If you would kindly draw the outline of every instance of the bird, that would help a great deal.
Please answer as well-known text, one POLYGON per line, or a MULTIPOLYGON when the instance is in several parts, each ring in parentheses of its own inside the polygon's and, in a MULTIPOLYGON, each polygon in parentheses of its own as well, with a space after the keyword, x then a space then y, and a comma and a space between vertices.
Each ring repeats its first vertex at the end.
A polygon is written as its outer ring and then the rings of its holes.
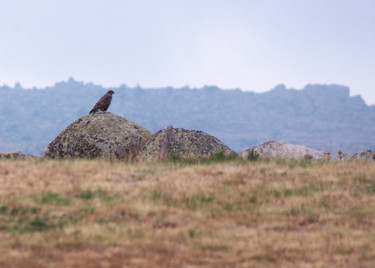
POLYGON ((107 110, 111 103, 113 93, 114 94, 115 94, 114 91, 110 90, 104 95, 104 96, 100 98, 100 99, 95 105, 91 111, 90 110, 89 114, 94 114, 99 111, 99 110, 104 112, 107 111, 107 110))

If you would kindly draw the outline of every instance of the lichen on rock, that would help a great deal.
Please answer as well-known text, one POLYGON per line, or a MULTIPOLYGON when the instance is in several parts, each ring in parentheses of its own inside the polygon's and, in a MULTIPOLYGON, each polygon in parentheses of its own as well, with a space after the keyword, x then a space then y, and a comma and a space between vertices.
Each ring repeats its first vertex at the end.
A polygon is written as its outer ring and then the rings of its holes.
POLYGON ((48 145, 45 156, 51 158, 85 158, 92 159, 96 158, 117 159, 121 160, 132 159, 136 156, 139 150, 149 138, 152 134, 148 130, 137 124, 119 116, 108 112, 87 115, 80 118, 70 125, 63 131, 48 145))
POLYGON ((222 152, 229 154, 230 153, 234 153, 231 149, 216 138, 204 132, 200 131, 183 129, 184 128, 174 128, 170 126, 167 128, 159 131, 152 136, 140 151, 136 159, 141 161, 146 160, 164 160, 171 156, 177 156, 181 158, 201 158, 210 156, 212 154, 222 152))

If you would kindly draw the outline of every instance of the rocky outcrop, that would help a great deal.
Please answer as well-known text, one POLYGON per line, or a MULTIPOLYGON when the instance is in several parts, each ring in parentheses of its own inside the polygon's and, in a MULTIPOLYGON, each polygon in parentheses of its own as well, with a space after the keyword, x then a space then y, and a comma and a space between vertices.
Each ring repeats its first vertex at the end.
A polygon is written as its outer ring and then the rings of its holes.
POLYGON ((168 128, 161 130, 154 134, 144 146, 138 154, 137 159, 141 161, 146 160, 161 160, 166 159, 170 156, 177 156, 180 158, 201 158, 210 156, 212 154, 220 152, 228 153, 233 153, 233 151, 219 140, 216 138, 202 131, 188 130, 181 128, 174 128, 170 125, 168 128))
POLYGON ((37 158, 39 157, 28 154, 25 154, 20 151, 9 151, 11 152, 6 152, 0 153, 0 159, 28 159, 37 158))
POLYGON ((249 153, 256 155, 260 158, 265 159, 292 159, 299 160, 303 159, 314 160, 325 160, 325 155, 323 152, 299 145, 289 144, 281 142, 275 141, 269 141, 257 146, 251 148, 240 153, 241 158, 248 158, 249 153))
POLYGON ((63 131, 48 145, 45 156, 51 158, 86 158, 90 159, 99 158, 124 160, 129 159, 133 159, 137 154, 139 150, 151 136, 151 132, 139 125, 117 115, 108 112, 91 115, 83 116, 70 125, 63 131))
POLYGON ((370 150, 366 150, 357 153, 351 156, 350 159, 355 160, 367 160, 374 161, 375 159, 375 151, 370 150))

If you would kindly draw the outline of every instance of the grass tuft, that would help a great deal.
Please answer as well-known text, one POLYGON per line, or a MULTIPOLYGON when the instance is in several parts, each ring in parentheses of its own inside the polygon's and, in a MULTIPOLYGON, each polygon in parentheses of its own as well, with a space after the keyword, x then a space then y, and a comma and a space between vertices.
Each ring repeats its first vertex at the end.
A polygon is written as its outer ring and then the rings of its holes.
POLYGON ((54 225, 48 224, 46 220, 42 219, 37 217, 33 220, 29 222, 29 228, 26 228, 26 230, 31 231, 37 231, 41 232, 46 231, 48 230, 57 227, 54 225))
POLYGON ((88 200, 93 199, 95 195, 96 194, 92 191, 90 190, 87 190, 80 192, 75 196, 81 199, 88 200))
POLYGON ((67 206, 72 204, 72 201, 69 199, 61 196, 60 194, 51 192, 46 192, 48 193, 43 194, 41 198, 41 203, 44 204, 53 204, 61 206, 67 206))

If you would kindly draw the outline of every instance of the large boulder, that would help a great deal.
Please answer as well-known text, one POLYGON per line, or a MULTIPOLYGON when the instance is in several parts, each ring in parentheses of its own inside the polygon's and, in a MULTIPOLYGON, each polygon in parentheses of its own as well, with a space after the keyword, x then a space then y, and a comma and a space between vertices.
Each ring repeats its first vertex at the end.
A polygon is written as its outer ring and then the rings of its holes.
POLYGON ((241 158, 247 158, 250 152, 251 153, 263 159, 292 159, 299 160, 303 159, 316 160, 325 160, 325 155, 323 152, 299 145, 289 144, 277 141, 269 141, 257 146, 251 148, 240 153, 241 158))
POLYGON ((136 156, 139 150, 150 137, 151 132, 137 124, 119 116, 108 112, 87 115, 80 118, 70 125, 63 131, 48 145, 45 156, 51 158, 86 158, 91 159, 96 158, 117 159, 121 160, 132 159, 136 156))
POLYGON ((216 138, 202 131, 188 130, 181 128, 174 128, 170 126, 167 128, 159 131, 151 137, 138 154, 137 159, 141 161, 146 160, 161 160, 166 159, 170 156, 177 156, 180 158, 201 158, 210 156, 212 154, 222 152, 226 154, 233 153, 233 151, 219 140, 216 138))

